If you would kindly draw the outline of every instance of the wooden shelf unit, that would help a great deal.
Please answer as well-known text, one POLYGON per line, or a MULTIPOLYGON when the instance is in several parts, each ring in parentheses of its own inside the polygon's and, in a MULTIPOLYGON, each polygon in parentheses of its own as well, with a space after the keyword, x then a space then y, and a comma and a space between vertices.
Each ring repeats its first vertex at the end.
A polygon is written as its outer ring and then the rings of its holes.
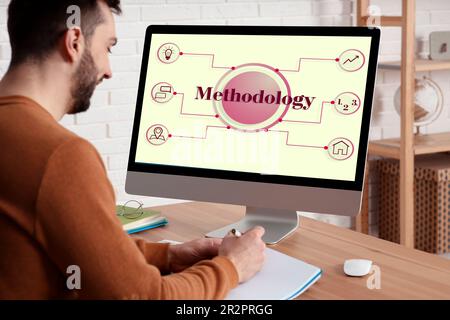
MULTIPOLYGON (((422 155, 443 152, 450 152, 450 133, 444 133, 418 135, 414 136, 414 155, 422 155)), ((387 139, 372 141, 369 144, 369 152, 370 154, 393 158, 400 159, 400 154, 401 142, 399 138, 394 138, 392 139, 387 139)))
MULTIPOLYGON (((431 71, 446 70, 450 70, 450 60, 448 61, 427 60, 423 59, 415 59, 415 72, 424 72, 431 71)), ((380 69, 395 70, 401 70, 401 64, 398 60, 393 62, 387 62, 379 63, 378 66, 380 69)))
MULTIPOLYGON (((399 197, 400 243, 407 247, 414 248, 414 167, 415 155, 420 154, 448 151, 450 142, 445 141, 450 134, 426 135, 419 137, 414 136, 414 97, 416 72, 450 69, 450 62, 422 60, 415 58, 415 16, 416 4, 415 0, 402 0, 402 12, 400 17, 382 17, 378 20, 367 18, 369 4, 370 0, 357 0, 357 25, 366 26, 369 21, 380 21, 381 26, 397 26, 401 28, 401 61, 396 63, 381 63, 380 68, 399 70, 401 81, 401 106, 400 129, 400 138, 375 141, 369 142, 369 154, 378 155, 400 159, 400 193, 399 197)), ((356 222, 368 220, 368 201, 366 196, 359 217, 356 222)), ((368 193, 368 185, 367 178, 364 187, 364 194, 368 193)))
POLYGON ((368 20, 373 19, 380 22, 382 26, 392 26, 390 27, 397 26, 402 26, 403 22, 403 20, 401 16, 379 16, 371 17, 364 15, 363 14, 359 20, 361 26, 362 25, 367 25, 368 20))

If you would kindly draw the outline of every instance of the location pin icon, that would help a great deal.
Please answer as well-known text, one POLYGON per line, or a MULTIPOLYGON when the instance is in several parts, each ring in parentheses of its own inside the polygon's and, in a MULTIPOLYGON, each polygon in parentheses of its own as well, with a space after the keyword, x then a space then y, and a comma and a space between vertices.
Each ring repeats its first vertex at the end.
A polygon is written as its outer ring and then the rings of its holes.
POLYGON ((163 132, 163 129, 161 127, 157 127, 154 129, 154 133, 157 139, 159 139, 161 136, 163 132))

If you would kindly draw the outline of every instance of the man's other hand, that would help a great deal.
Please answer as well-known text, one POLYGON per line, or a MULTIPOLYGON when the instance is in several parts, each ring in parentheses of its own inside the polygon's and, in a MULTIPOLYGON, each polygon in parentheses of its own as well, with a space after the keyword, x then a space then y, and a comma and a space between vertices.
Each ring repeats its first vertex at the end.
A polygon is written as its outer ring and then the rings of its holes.
POLYGON ((222 239, 212 238, 202 238, 176 245, 169 246, 169 267, 172 272, 179 272, 189 267, 202 260, 210 259, 218 255, 218 251, 220 246, 222 242, 222 239))

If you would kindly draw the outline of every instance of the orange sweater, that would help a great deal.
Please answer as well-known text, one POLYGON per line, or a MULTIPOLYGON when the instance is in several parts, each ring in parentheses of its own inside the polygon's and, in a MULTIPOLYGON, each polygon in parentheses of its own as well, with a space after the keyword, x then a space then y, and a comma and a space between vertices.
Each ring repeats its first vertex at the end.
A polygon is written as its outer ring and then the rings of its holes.
POLYGON ((92 299, 222 299, 238 282, 238 275, 231 261, 223 256, 201 262, 180 273, 168 274, 168 245, 135 240, 126 235, 115 215, 115 197, 100 155, 90 143, 67 130, 55 121, 47 111, 35 102, 25 97, 13 96, 0 98, 0 298, 13 299, 92 299), (69 290, 66 285, 67 277, 71 275, 66 269, 71 265, 78 265, 81 271, 81 290, 69 290))

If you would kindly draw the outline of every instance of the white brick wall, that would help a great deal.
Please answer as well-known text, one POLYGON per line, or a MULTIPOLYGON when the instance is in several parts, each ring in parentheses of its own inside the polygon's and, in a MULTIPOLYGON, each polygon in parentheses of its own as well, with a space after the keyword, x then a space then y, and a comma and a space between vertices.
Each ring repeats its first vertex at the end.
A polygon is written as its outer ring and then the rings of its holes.
MULTIPOLYGON (((133 117, 143 41, 146 26, 151 23, 168 24, 224 24, 263 25, 352 25, 355 8, 354 0, 294 0, 286 1, 264 0, 122 0, 124 15, 117 18, 117 30, 119 42, 112 55, 111 60, 114 76, 100 86, 93 97, 91 110, 84 114, 63 117, 62 123, 70 129, 91 141, 100 151, 108 169, 109 175, 114 185, 119 202, 135 197, 124 193, 124 182, 127 162, 132 121, 133 117)), ((380 71, 378 75, 372 128, 370 134, 371 140, 399 135, 399 119, 393 107, 393 96, 399 84, 399 74, 395 71, 380 71)), ((426 56, 429 32, 436 30, 450 30, 450 0, 417 0, 417 42, 421 56, 426 56)), ((446 110, 438 121, 424 130, 428 132, 446 131, 450 126, 449 110, 450 100, 450 72, 440 71, 428 75, 434 78, 445 92, 446 110)), ((384 28, 382 33, 381 60, 400 59, 400 31, 396 28, 384 28)), ((6 29, 6 10, 9 0, 0 0, 0 78, 6 70, 11 56, 6 29)), ((400 14, 401 0, 373 0, 372 4, 379 5, 383 14, 400 14)), ((149 198, 142 198, 149 205, 165 203, 172 200, 149 198)), ((376 196, 376 188, 373 188, 372 196, 376 196)), ((376 222, 376 213, 370 220, 376 222)))

